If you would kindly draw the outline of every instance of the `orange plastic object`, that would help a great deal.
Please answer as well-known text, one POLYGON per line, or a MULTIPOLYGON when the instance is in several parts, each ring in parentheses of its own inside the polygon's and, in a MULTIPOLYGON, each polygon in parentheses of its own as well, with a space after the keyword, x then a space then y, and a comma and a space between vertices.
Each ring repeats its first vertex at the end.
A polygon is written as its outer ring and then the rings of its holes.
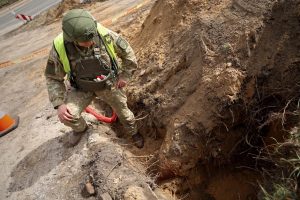
POLYGON ((11 126, 15 124, 15 120, 8 115, 6 114, 1 118, 0 119, 0 131, 2 131, 6 130, 11 127, 11 126))
POLYGON ((3 136, 13 130, 18 127, 19 122, 19 118, 18 116, 14 117, 12 117, 9 115, 0 111, 0 137, 3 136))
POLYGON ((85 108, 85 112, 89 113, 93 115, 97 118, 98 121, 101 121, 107 123, 112 123, 116 121, 117 117, 117 116, 114 110, 113 109, 112 115, 111 117, 107 117, 102 115, 103 114, 98 113, 93 109, 89 106, 85 108))

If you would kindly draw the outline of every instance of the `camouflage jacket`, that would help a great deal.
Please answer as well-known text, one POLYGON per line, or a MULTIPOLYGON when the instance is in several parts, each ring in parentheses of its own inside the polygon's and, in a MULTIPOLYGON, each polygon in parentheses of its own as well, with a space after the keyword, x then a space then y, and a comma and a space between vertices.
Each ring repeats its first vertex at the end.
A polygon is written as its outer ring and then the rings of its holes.
MULTIPOLYGON (((64 103, 64 95, 66 91, 64 82, 66 75, 63 66, 55 49, 52 45, 46 67, 45 72, 46 81, 48 90, 49 98, 54 107, 55 108, 64 103)), ((109 29, 109 34, 113 42, 116 53, 121 62, 119 62, 120 68, 118 73, 118 77, 124 79, 128 81, 137 67, 137 61, 133 50, 126 40, 116 33, 110 30, 109 29)), ((100 55, 100 59, 107 60, 108 56, 104 46, 100 48, 104 51, 100 55)), ((75 64, 71 62, 71 67, 75 64)))

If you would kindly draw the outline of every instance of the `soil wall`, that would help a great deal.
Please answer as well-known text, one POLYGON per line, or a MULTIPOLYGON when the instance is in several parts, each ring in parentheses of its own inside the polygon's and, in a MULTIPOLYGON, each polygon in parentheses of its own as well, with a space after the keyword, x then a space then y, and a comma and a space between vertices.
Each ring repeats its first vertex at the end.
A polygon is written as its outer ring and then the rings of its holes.
MULTIPOLYGON (((140 125, 143 134, 163 139, 162 145, 156 152, 158 156, 160 178, 165 179, 171 177, 190 177, 196 167, 203 172, 196 184, 210 195, 216 199, 222 199, 221 190, 214 190, 218 184, 224 184, 230 182, 240 186, 240 192, 231 191, 233 195, 242 194, 244 200, 258 188, 247 185, 241 177, 250 172, 246 170, 235 170, 236 167, 244 166, 252 168, 259 165, 254 158, 258 155, 261 148, 274 143, 272 137, 281 142, 289 129, 297 123, 296 113, 299 96, 299 72, 298 57, 299 47, 297 38, 299 34, 299 1, 268 1, 264 0, 248 1, 240 0, 188 1, 158 0, 143 24, 141 31, 133 42, 138 55, 140 67, 137 71, 129 91, 130 106, 147 116, 140 125), (230 174, 218 183, 214 180, 223 179, 221 175, 202 176, 208 173, 209 169, 215 169, 218 173, 218 168, 222 168, 223 173, 230 174)), ((257 173, 251 172, 248 179, 255 181, 260 179, 257 173)), ((233 197, 227 199, 235 199, 239 196, 233 197)), ((196 195, 195 199, 200 197, 196 195)))

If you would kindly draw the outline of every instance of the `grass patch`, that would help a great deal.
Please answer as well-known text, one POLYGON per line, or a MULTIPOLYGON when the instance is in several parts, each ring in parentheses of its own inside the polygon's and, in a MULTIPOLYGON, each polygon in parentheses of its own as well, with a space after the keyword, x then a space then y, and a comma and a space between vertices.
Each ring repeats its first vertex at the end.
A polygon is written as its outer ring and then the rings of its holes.
POLYGON ((0 8, 7 6, 14 3, 18 1, 21 1, 19 0, 0 0, 0 8))
POLYGON ((269 162, 273 164, 274 168, 270 170, 265 170, 264 172, 265 182, 260 186, 261 190, 261 194, 259 199, 266 200, 293 200, 300 199, 300 190, 299 186, 300 178, 300 131, 299 127, 298 127, 291 131, 290 136, 284 143, 278 143, 274 145, 273 151, 268 151, 267 157, 269 162))

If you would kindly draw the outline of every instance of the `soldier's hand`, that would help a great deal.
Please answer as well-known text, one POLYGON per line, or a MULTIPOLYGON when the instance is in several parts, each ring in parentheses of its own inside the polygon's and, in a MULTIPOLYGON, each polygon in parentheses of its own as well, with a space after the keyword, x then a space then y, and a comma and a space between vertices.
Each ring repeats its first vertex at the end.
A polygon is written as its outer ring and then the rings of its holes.
POLYGON ((126 86, 127 84, 127 82, 123 79, 119 78, 121 79, 118 79, 116 86, 118 88, 122 88, 126 86))
POLYGON ((58 112, 57 110, 58 117, 60 121, 61 122, 65 121, 69 121, 73 120, 73 117, 69 110, 65 104, 60 105, 58 108, 58 112))

